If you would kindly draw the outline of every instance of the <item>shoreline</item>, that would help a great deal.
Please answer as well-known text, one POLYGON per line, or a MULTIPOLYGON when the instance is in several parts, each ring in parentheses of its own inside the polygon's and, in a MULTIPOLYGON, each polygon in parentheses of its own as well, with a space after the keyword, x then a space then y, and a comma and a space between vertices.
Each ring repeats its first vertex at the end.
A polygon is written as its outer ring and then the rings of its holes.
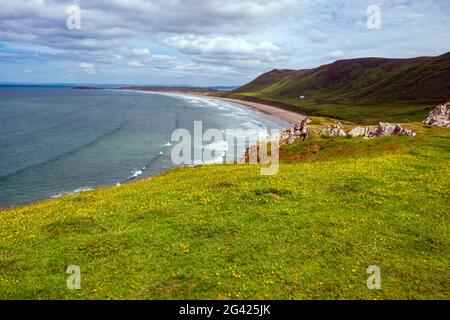
MULTIPOLYGON (((200 92, 190 92, 171 90, 173 91, 155 91, 131 89, 105 89, 105 90, 142 93, 171 94, 198 97, 214 100, 219 100, 234 103, 244 108, 248 108, 259 111, 266 114, 274 116, 292 125, 308 117, 293 112, 272 106, 259 103, 251 102, 235 99, 231 99, 214 96, 200 92)), ((9 205, 0 205, 0 211, 16 208, 28 206, 38 203, 55 200, 79 194, 86 192, 93 191, 103 188, 113 188, 118 187, 124 184, 131 183, 135 181, 150 179, 155 176, 162 174, 174 168, 167 169, 150 176, 136 177, 130 180, 121 182, 96 186, 92 186, 87 189, 83 186, 71 191, 63 191, 44 198, 33 200, 22 203, 9 205)), ((203 165, 211 165, 209 164, 200 164, 203 165)))
POLYGON ((277 107, 267 104, 257 102, 253 102, 237 99, 233 99, 220 97, 208 94, 207 92, 203 93, 202 92, 188 91, 167 90, 163 91, 148 90, 126 89, 117 89, 117 91, 130 91, 146 93, 167 94, 176 94, 180 95, 200 97, 204 98, 215 99, 238 104, 247 108, 255 109, 262 112, 270 115, 275 116, 287 122, 293 126, 300 121, 308 118, 308 116, 298 113, 277 107))
POLYGON ((272 115, 282 119, 288 122, 292 125, 294 125, 300 121, 304 120, 308 118, 308 116, 304 115, 291 111, 283 109, 273 106, 266 104, 247 101, 243 100, 226 98, 218 97, 214 98, 217 99, 234 103, 238 104, 254 109, 256 109, 264 113, 272 115))

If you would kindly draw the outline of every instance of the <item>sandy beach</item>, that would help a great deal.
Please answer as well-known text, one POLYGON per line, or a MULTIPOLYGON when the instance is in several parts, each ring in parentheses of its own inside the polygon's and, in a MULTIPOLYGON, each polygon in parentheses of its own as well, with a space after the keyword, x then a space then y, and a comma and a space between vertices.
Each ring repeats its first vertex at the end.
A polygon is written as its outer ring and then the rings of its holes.
POLYGON ((242 105, 259 110, 259 111, 276 116, 288 122, 293 125, 302 120, 306 119, 307 116, 294 112, 276 107, 260 103, 246 101, 235 99, 222 98, 218 97, 214 97, 214 99, 218 99, 242 105))
POLYGON ((302 120, 306 119, 308 116, 291 111, 287 110, 277 107, 266 104, 235 99, 224 98, 200 92, 190 91, 164 90, 159 91, 138 89, 129 88, 125 90, 134 91, 150 92, 161 93, 170 93, 191 96, 200 96, 206 98, 221 100, 238 104, 251 108, 256 109, 262 112, 275 116, 288 122, 293 125, 302 120))

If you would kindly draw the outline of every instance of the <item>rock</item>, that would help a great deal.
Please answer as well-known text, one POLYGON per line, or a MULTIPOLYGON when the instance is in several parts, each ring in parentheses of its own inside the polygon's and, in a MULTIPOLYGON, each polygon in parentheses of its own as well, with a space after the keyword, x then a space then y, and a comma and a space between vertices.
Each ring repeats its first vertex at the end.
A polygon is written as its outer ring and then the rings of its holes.
POLYGON ((282 132, 280 140, 281 144, 291 144, 300 139, 305 140, 309 137, 309 124, 312 121, 308 118, 301 121, 300 121, 294 125, 294 127, 283 132, 282 132))
POLYGON ((377 127, 373 128, 369 127, 356 127, 349 131, 348 135, 352 137, 360 137, 369 138, 385 136, 398 135, 405 134, 411 136, 416 136, 416 132, 406 129, 402 128, 401 125, 397 124, 384 123, 380 123, 377 127))
MULTIPOLYGON (((309 136, 309 125, 312 121, 308 118, 296 123, 293 128, 283 131, 277 139, 279 139, 280 145, 291 144, 298 140, 306 140, 309 136)), ((262 161, 264 159, 260 159, 259 150, 259 144, 258 144, 246 148, 245 154, 239 159, 240 162, 245 163, 250 163, 262 161)), ((273 140, 272 138, 268 141, 273 140)))
POLYGON ((437 106, 434 110, 431 111, 429 115, 424 121, 425 124, 437 126, 441 127, 445 127, 449 128, 450 126, 450 102, 448 102, 437 106))
POLYGON ((370 129, 369 127, 356 127, 354 128, 348 132, 348 135, 352 137, 354 137, 367 136, 370 129))
POLYGON ((376 128, 374 133, 376 137, 385 136, 396 135, 405 134, 410 135, 415 137, 416 133, 410 130, 406 130, 401 127, 401 125, 397 124, 395 125, 387 123, 380 123, 378 127, 379 128, 376 128))
POLYGON ((347 136, 347 135, 341 124, 342 123, 337 123, 337 124, 329 126, 325 126, 320 129, 320 133, 323 135, 333 137, 343 137, 347 136))
POLYGON ((297 140, 300 139, 304 140, 303 141, 307 139, 309 135, 309 126, 308 126, 311 122, 312 121, 308 118, 299 122, 295 125, 293 129, 293 133, 297 140))
POLYGON ((368 137, 373 137, 388 136, 396 134, 399 130, 399 127, 402 128, 398 125, 399 124, 395 125, 388 123, 379 123, 378 127, 368 131, 368 137))
POLYGON ((411 136, 416 136, 415 132, 411 130, 404 129, 398 124, 383 123, 379 123, 378 127, 370 129, 368 131, 365 135, 366 138, 397 135, 404 134, 411 136))

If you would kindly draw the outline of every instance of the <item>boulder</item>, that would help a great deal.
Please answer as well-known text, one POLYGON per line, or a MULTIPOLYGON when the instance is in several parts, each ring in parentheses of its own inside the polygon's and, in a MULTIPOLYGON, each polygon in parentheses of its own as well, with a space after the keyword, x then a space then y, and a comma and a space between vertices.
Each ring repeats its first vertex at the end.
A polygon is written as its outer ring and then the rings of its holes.
POLYGON ((300 139, 304 141, 305 140, 309 137, 309 125, 312 121, 308 118, 300 121, 294 125, 294 127, 283 132, 282 132, 280 140, 282 145, 283 144, 291 144, 300 139))
POLYGON ((338 123, 334 125, 325 126, 321 127, 320 132, 322 135, 332 137, 343 137, 347 136, 347 134, 343 128, 341 124, 342 123, 338 123))
POLYGON ((380 123, 377 127, 356 127, 349 131, 348 135, 352 137, 361 137, 368 138, 379 137, 384 136, 399 135, 403 134, 411 136, 416 136, 416 132, 406 129, 402 128, 400 124, 380 123))
POLYGON ((354 128, 348 132, 348 134, 350 137, 354 137, 367 136, 369 131, 372 130, 368 127, 356 127, 354 128))
POLYGON ((367 138, 386 136, 398 135, 405 134, 411 136, 416 136, 416 132, 402 128, 400 124, 380 123, 379 123, 378 127, 369 130, 365 136, 367 138))
POLYGON ((446 127, 449 128, 450 126, 450 102, 448 102, 437 106, 435 109, 431 111, 429 115, 424 121, 425 124, 442 127, 446 127))

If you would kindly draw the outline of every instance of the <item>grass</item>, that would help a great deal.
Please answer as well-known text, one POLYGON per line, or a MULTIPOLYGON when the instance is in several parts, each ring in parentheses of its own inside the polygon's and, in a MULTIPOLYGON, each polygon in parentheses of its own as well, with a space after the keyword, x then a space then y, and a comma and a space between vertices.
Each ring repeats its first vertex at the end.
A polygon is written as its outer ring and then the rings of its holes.
MULTIPOLYGON (((303 142, 285 146, 281 151, 280 157, 286 162, 304 160, 324 160, 336 158, 357 156, 380 155, 384 155, 390 153, 406 153, 413 148, 420 148, 420 146, 425 144, 424 138, 427 136, 420 133, 427 130, 420 124, 409 124, 402 127, 414 130, 419 133, 419 137, 397 136, 388 136, 375 139, 365 140, 357 139, 346 137, 338 137, 332 138, 324 136, 311 135, 309 139, 303 142)), ((320 128, 321 124, 330 125, 336 124, 336 120, 324 118, 312 117, 312 122, 311 126, 312 130, 320 128)), ((341 122, 342 127, 346 130, 349 130, 355 126, 348 122, 341 122)))
POLYGON ((448 129, 429 128, 413 124, 422 133, 416 137, 390 137, 373 140, 313 137, 305 143, 299 142, 283 149, 280 171, 276 176, 261 176, 258 165, 221 165, 174 169, 162 175, 112 188, 106 188, 22 207, 0 211, 0 299, 12 299, 317 299, 449 299, 450 285, 449 279, 450 135, 448 129), (65 269, 70 265, 78 265, 82 269, 81 290, 67 290, 65 269), (366 268, 370 265, 381 266, 382 290, 368 290, 366 286, 366 268))
POLYGON ((247 100, 256 100, 263 102, 282 104, 285 108, 305 115, 327 117, 345 120, 366 125, 372 125, 381 122, 391 122, 396 123, 420 121, 426 118, 430 111, 435 108, 436 103, 421 103, 406 101, 399 101, 368 102, 364 103, 358 102, 347 102, 331 103, 326 101, 314 100, 313 99, 305 100, 284 96, 258 94, 250 93, 235 93, 230 96, 233 98, 247 100))

